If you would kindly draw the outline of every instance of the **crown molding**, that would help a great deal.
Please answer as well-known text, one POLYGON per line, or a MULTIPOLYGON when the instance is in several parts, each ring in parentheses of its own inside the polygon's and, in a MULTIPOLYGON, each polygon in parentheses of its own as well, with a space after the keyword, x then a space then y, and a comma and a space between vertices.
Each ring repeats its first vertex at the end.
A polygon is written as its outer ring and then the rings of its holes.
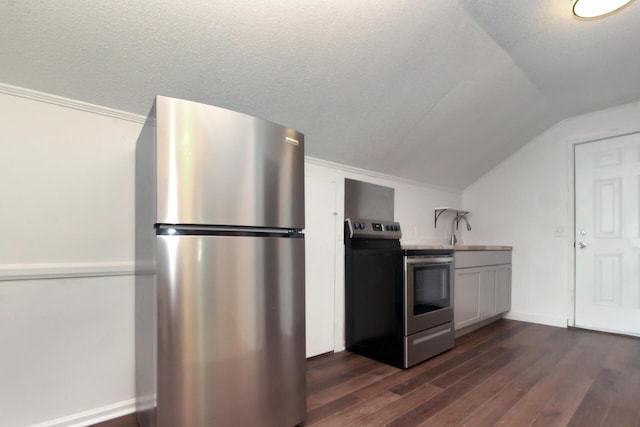
POLYGON ((0 94, 4 94, 64 107, 109 117, 128 121, 141 124, 144 124, 146 118, 143 116, 102 106, 76 100, 46 93, 33 90, 0 83, 0 94))

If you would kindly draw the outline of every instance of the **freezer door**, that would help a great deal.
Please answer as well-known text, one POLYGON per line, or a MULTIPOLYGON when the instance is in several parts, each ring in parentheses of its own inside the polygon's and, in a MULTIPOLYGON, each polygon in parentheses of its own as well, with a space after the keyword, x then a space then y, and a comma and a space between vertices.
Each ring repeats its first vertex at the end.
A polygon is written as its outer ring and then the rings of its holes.
POLYGON ((156 97, 157 128, 156 135, 157 217, 155 223, 229 225, 304 229, 304 135, 298 132, 268 121, 225 109, 193 102, 164 97, 156 97))
POLYGON ((304 238, 206 236, 157 236, 158 340, 157 425, 161 427, 250 426, 281 427, 293 426, 304 421, 306 399, 305 392, 304 238))

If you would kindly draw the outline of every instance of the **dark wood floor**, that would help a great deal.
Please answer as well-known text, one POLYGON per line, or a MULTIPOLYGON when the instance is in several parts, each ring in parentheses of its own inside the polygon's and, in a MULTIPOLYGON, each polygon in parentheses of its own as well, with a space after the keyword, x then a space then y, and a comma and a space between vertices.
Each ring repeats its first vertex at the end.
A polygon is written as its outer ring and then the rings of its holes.
MULTIPOLYGON (((306 426, 392 426, 396 427, 419 426, 627 426, 640 427, 640 339, 574 329, 564 329, 513 321, 502 320, 458 339, 454 349, 408 370, 402 370, 347 352, 320 356, 309 360, 307 365, 308 391, 306 426)), ((101 427, 133 427, 138 426, 133 415, 97 425, 101 427)))

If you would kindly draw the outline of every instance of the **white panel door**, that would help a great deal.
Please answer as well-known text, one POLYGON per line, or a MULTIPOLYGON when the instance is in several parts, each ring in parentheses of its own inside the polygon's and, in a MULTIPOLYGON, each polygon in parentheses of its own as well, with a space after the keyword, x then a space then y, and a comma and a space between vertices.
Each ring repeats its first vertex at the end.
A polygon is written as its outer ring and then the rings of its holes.
POLYGON ((329 352, 334 350, 334 300, 336 219, 335 212, 336 191, 335 182, 329 177, 323 176, 322 172, 306 164, 305 171, 305 203, 306 301, 306 356, 310 357, 329 352))
POLYGON ((575 159, 576 247, 575 251, 576 267, 575 314, 576 326, 592 329, 630 334, 640 335, 640 231, 639 227, 640 179, 640 135, 625 136, 575 146, 575 159))

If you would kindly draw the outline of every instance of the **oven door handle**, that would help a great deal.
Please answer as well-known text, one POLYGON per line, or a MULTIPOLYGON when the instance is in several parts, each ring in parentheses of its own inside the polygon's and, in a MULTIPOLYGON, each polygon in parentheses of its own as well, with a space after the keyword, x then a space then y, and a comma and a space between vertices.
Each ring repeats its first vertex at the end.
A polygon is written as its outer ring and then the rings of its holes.
POLYGON ((406 263, 411 265, 416 264, 449 264, 453 262, 454 258, 452 257, 435 257, 433 258, 407 258, 406 263))

